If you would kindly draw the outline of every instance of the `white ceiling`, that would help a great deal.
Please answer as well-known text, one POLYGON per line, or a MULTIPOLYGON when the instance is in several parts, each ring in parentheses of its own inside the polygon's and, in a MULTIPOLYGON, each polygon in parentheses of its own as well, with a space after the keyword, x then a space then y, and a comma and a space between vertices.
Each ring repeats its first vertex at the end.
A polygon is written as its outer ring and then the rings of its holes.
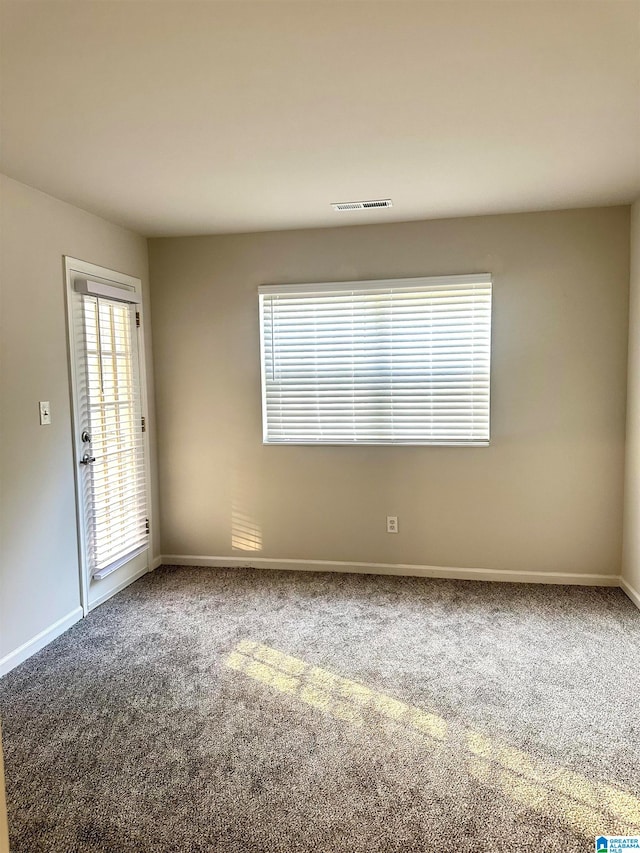
POLYGON ((188 0, 73 0, 2 0, 2 170, 10 176, 150 236, 295 228, 624 203, 640 195, 640 1, 424 0, 420 2, 349 0, 192 2, 188 0), (391 210, 335 213, 330 202, 391 196, 391 210))

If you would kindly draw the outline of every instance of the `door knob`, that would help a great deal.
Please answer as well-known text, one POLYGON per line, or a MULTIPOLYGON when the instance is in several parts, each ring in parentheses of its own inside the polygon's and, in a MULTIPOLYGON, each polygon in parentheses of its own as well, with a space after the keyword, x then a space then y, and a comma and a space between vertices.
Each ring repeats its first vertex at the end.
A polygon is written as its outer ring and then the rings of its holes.
POLYGON ((92 441, 91 436, 89 432, 85 429, 83 431, 81 435, 81 439, 83 443, 87 443, 92 441))

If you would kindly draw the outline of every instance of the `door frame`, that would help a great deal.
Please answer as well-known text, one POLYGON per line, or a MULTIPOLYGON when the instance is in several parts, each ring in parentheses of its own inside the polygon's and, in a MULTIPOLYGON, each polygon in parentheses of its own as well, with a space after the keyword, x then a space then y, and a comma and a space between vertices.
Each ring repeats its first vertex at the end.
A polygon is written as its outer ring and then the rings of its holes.
MULTIPOLYGON (((106 283, 123 286, 128 290, 132 290, 142 298, 142 284, 141 279, 65 255, 63 255, 64 271, 68 361, 70 388, 71 421, 74 471, 80 600, 84 617, 107 598, 103 597, 90 605, 89 590, 91 580, 86 562, 86 528, 84 514, 81 510, 80 460, 84 451, 79 433, 78 416, 79 409, 77 368, 75 359, 76 345, 73 304, 75 277, 84 278, 89 277, 102 280, 106 283)), ((151 481, 147 377, 145 352, 143 304, 141 300, 136 309, 140 315, 140 324, 137 328, 141 410, 146 423, 146 428, 143 434, 143 443, 145 462, 145 481, 147 512, 149 520, 149 533, 146 572, 150 571, 152 564, 153 518, 151 481)), ((123 587, 119 587, 112 590, 106 597, 114 595, 123 587)), ((134 581, 137 576, 133 576, 125 585, 134 581)))

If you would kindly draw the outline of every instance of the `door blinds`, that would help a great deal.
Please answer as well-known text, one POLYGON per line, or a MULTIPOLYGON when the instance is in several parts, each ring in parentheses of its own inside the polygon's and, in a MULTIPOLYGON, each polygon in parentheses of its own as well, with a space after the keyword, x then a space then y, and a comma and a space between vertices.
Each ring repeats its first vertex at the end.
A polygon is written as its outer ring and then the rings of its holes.
POLYGON ((260 286, 260 302, 264 443, 321 444, 488 444, 489 438, 490 386, 491 276, 485 275, 314 285, 260 286))
POLYGON ((135 306, 126 302, 81 295, 78 307, 81 313, 82 350, 77 361, 81 428, 83 432, 83 493, 87 552, 92 577, 102 577, 148 545, 148 532, 146 498, 146 479, 135 306))

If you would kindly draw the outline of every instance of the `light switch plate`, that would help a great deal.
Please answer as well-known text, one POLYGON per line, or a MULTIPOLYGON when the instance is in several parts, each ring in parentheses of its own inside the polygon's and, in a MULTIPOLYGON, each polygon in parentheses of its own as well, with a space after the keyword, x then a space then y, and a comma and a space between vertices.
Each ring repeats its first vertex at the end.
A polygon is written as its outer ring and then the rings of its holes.
POLYGON ((39 404, 40 421, 40 425, 47 425, 51 424, 51 412, 50 405, 49 401, 40 401, 39 404))

